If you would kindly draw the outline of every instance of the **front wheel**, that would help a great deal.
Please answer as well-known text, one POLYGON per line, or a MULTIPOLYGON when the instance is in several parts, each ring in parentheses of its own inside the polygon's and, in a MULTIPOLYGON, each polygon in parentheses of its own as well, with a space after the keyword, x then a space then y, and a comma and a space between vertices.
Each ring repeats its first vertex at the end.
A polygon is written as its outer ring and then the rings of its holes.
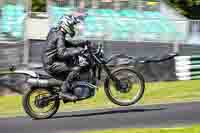
POLYGON ((60 103, 59 99, 57 99, 50 101, 44 99, 47 99, 54 94, 52 94, 52 92, 46 89, 40 88, 31 88, 23 97, 23 107, 25 111, 31 118, 38 119, 46 119, 51 117, 58 111, 60 104, 60 103))
POLYGON ((124 89, 120 89, 116 82, 112 81, 111 79, 107 78, 105 82, 105 88, 104 86, 105 92, 106 94, 109 99, 109 100, 118 105, 123 106, 127 106, 132 105, 139 101, 142 97, 144 93, 145 83, 144 85, 144 80, 143 76, 139 73, 129 68, 125 68, 123 67, 117 69, 112 72, 112 75, 116 77, 124 87, 121 87, 124 89))

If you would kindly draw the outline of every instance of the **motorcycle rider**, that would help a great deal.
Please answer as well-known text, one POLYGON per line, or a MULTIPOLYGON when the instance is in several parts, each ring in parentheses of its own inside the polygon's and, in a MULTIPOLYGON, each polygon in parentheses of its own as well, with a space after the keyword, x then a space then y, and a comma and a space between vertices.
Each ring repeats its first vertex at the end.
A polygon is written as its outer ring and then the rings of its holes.
POLYGON ((73 79, 78 75, 81 68, 87 64, 86 60, 85 62, 83 61, 82 65, 80 65, 79 60, 80 55, 84 52, 85 44, 89 44, 89 41, 80 42, 77 44, 71 42, 67 40, 65 40, 66 35, 68 35, 72 38, 76 35, 75 26, 77 26, 77 24, 81 22, 81 21, 80 17, 78 17, 71 15, 64 15, 59 21, 58 26, 51 29, 47 37, 46 45, 45 45, 42 57, 44 68, 49 74, 56 78, 60 78, 63 80, 65 80, 62 86, 62 93, 60 94, 63 99, 73 101, 77 99, 78 98, 74 95, 73 95, 70 89, 73 79))

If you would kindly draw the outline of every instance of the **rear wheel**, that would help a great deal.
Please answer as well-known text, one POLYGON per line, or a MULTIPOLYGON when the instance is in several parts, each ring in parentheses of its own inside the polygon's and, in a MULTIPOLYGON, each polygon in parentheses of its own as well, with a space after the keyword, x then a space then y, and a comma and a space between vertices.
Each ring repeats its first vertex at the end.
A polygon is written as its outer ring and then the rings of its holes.
POLYGON ((121 85, 121 87, 120 87, 115 83, 117 82, 113 82, 111 79, 107 78, 105 85, 105 92, 108 98, 114 103, 121 106, 126 106, 134 104, 138 102, 142 97, 144 93, 144 88, 145 88, 143 76, 139 73, 129 68, 123 68, 120 68, 113 71, 112 74, 113 75, 120 81, 121 85))
POLYGON ((31 88, 23 97, 23 107, 26 113, 31 117, 35 119, 44 119, 52 117, 58 110, 60 105, 60 103, 59 99, 58 99, 51 101, 45 100, 47 99, 51 96, 54 95, 49 90, 41 88, 35 88, 37 89, 31 88))

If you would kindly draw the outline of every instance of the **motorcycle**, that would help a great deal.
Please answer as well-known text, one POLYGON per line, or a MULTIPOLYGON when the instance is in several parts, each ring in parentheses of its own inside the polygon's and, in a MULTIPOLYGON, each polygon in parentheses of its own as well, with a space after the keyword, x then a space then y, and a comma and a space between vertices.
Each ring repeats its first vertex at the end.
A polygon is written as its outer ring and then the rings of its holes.
MULTIPOLYGON (((15 73, 21 73, 29 75, 27 82, 30 86, 30 88, 23 96, 23 107, 25 111, 31 118, 38 119, 44 119, 51 118, 58 110, 60 105, 61 99, 65 103, 72 102, 76 102, 88 99, 95 96, 96 92, 98 88, 98 81, 102 80, 101 75, 103 69, 106 73, 106 77, 104 81, 104 90, 106 95, 111 102, 120 106, 127 106, 132 105, 138 102, 142 97, 144 93, 145 83, 144 85, 144 80, 143 76, 132 68, 128 67, 118 67, 111 70, 108 65, 109 61, 104 57, 103 44, 95 44, 96 48, 92 47, 92 46, 89 42, 86 46, 87 48, 83 54, 83 56, 89 64, 84 70, 80 72, 80 74, 73 82, 71 88, 72 93, 79 98, 75 101, 69 101, 62 99, 60 95, 61 93, 61 87, 64 81, 56 79, 46 73, 44 74, 38 73, 34 71, 24 71, 16 70, 15 73)), ((114 57, 111 58, 114 59, 114 57)))

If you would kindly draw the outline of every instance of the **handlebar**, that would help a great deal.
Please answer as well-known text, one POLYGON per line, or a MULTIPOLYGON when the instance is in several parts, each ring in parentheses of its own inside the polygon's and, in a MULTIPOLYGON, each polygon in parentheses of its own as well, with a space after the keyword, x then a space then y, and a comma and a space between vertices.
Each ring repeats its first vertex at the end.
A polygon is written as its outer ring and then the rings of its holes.
POLYGON ((93 54, 97 55, 95 54, 100 54, 101 50, 102 52, 103 46, 100 42, 99 44, 92 43, 89 41, 87 41, 86 46, 86 50, 89 50, 90 53, 91 51, 93 54), (92 52, 93 51, 92 49, 93 47, 91 46, 96 45, 97 45, 97 48, 95 48, 95 52, 92 52))

